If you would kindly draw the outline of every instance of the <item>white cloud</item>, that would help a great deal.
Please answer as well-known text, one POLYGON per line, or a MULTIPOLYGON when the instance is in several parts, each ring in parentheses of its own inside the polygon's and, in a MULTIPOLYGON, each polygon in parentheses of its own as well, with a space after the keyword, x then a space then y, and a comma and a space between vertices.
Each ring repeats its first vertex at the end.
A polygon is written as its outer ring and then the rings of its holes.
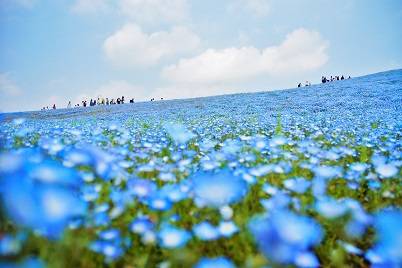
POLYGON ((246 10, 256 16, 260 17, 268 15, 271 9, 271 1, 269 0, 238 0, 231 3, 230 2, 229 8, 228 6, 229 11, 235 12, 242 11, 246 10))
POLYGON ((139 22, 152 23, 161 21, 166 22, 176 22, 184 20, 188 15, 188 5, 187 0, 119 0, 119 8, 122 13, 139 22))
POLYGON ((178 55, 186 54, 196 50, 200 43, 199 37, 188 29, 184 27, 175 27, 168 31, 155 32, 150 34, 144 33, 138 25, 129 23, 124 26, 112 35, 106 39, 103 45, 104 51, 108 59, 117 65, 129 67, 130 66, 142 66, 140 67, 150 66, 156 64, 163 59, 178 55))
POLYGON ((5 96, 15 97, 21 95, 22 91, 21 90, 10 77, 11 76, 7 73, 0 73, 0 95, 5 96))
POLYGON ((76 0, 72 7, 71 8, 73 12, 80 13, 95 13, 104 11, 108 9, 109 7, 109 0, 76 0))
POLYGON ((197 56, 192 58, 182 59, 176 64, 166 67, 162 72, 162 76, 168 80, 177 83, 210 84, 245 81, 260 75, 267 75, 276 76, 287 75, 317 69, 326 63, 328 59, 326 51, 328 46, 328 42, 322 39, 319 33, 301 28, 290 33, 280 45, 259 49, 254 47, 228 48, 219 50, 209 49, 197 56))

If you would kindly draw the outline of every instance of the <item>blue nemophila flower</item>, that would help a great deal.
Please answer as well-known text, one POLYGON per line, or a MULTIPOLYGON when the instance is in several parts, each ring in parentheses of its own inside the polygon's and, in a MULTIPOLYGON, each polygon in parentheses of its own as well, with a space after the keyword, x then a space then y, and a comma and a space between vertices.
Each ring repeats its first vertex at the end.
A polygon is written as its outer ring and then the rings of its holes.
POLYGON ((327 180, 321 177, 315 177, 312 182, 312 192, 315 198, 319 198, 325 195, 327 187, 327 180))
POLYGON ((105 151, 98 148, 86 144, 85 148, 86 152, 90 155, 93 160, 93 167, 97 175, 101 178, 105 180, 110 180, 113 176, 114 175, 113 170, 113 162, 115 159, 114 155, 109 154, 105 151))
POLYGON ((316 177, 322 178, 325 179, 330 179, 335 177, 339 177, 342 173, 342 169, 340 167, 330 166, 319 166, 315 168, 314 167, 313 171, 316 177))
POLYGON ((170 172, 161 172, 159 175, 160 180, 163 181, 168 182, 172 182, 176 181, 176 178, 174 174, 170 172))
POLYGON ((109 229, 107 230, 101 231, 98 235, 98 237, 104 240, 115 240, 120 238, 120 231, 117 229, 109 229))
POLYGON ((221 215, 224 220, 230 220, 232 218, 233 214, 233 209, 229 206, 226 205, 226 206, 221 207, 219 210, 221 215))
POLYGON ((397 267, 402 265, 402 224, 401 226, 402 218, 402 210, 384 210, 376 215, 374 222, 374 226, 377 233, 377 241, 374 247, 371 252, 371 255, 365 256, 375 265, 387 265, 390 267, 397 267), (377 256, 374 259, 373 256, 377 256))
POLYGON ((188 231, 165 224, 161 228, 158 233, 158 238, 159 244, 161 247, 168 248, 180 248, 184 246, 188 241, 191 237, 190 233, 188 231))
POLYGON ((219 223, 218 228, 220 235, 226 237, 231 237, 231 236, 239 231, 239 229, 235 224, 233 221, 223 221, 219 223))
POLYGON ((214 240, 218 239, 220 235, 219 230, 214 226, 210 223, 205 221, 198 224, 193 227, 193 231, 196 237, 201 240, 205 241, 214 240))
POLYGON ((268 211, 279 210, 286 208, 290 205, 291 201, 291 197, 286 193, 285 193, 282 191, 277 191, 279 192, 272 197, 268 199, 261 199, 260 202, 264 208, 268 211))
POLYGON ((86 203, 80 199, 76 188, 80 182, 79 176, 74 171, 66 169, 57 162, 51 161, 44 161, 43 169, 39 164, 31 162, 29 156, 21 167, 12 174, 2 178, 0 184, 3 204, 5 210, 10 218, 19 225, 34 229, 46 236, 50 238, 57 238, 67 226, 69 221, 76 217, 85 216, 86 208, 86 203))
POLYGON ((372 190, 381 188, 381 183, 379 181, 375 180, 369 180, 368 183, 369 188, 372 189, 372 190))
POLYGON ((166 197, 158 192, 149 197, 146 201, 147 204, 150 209, 160 211, 165 211, 169 210, 172 206, 172 202, 166 197))
POLYGON ((171 123, 165 125, 165 128, 168 133, 177 144, 182 144, 186 143, 195 136, 192 132, 187 129, 187 128, 180 124, 175 124, 171 123))
POLYGON ((178 202, 186 198, 187 198, 187 192, 182 188, 180 184, 167 184, 158 190, 160 195, 165 197, 170 201, 174 203, 178 202))
POLYGON ((250 223, 249 227, 261 251, 270 259, 278 263, 285 264, 296 264, 296 256, 308 252, 312 247, 320 242, 322 237, 322 231, 320 226, 312 219, 304 216, 300 216, 285 210, 275 211, 270 215, 253 219, 250 223))
POLYGON ((134 178, 130 178, 127 182, 128 191, 137 197, 141 199, 147 197, 151 195, 155 192, 157 187, 155 183, 149 180, 134 178))
POLYGON ((269 142, 269 144, 272 148, 273 147, 284 145, 288 142, 287 141, 286 137, 282 136, 275 136, 277 137, 273 137, 269 142))
POLYGON ((316 202, 315 207, 317 212, 321 215, 325 217, 330 219, 339 217, 344 215, 348 210, 348 208, 343 202, 329 198, 324 198, 326 199, 320 199, 316 202))
POLYGON ((294 263, 297 267, 306 268, 311 268, 318 267, 320 266, 318 258, 313 253, 309 252, 300 252, 302 253, 298 253, 295 257, 294 263))
POLYGON ((95 212, 98 213, 104 212, 108 211, 110 207, 108 203, 100 203, 102 204, 97 204, 94 209, 95 212))
POLYGON ((92 166, 95 162, 95 160, 90 153, 82 149, 71 148, 66 150, 62 153, 62 154, 64 161, 64 163, 70 166, 84 165, 85 166, 92 166))
POLYGON ((96 240, 89 245, 89 248, 93 251, 100 254, 104 255, 106 259, 106 261, 111 261, 120 258, 124 253, 124 252, 121 246, 113 242, 100 240, 96 240))
POLYGON ((132 193, 128 190, 122 190, 116 187, 114 187, 112 186, 110 190, 110 195, 109 193, 110 198, 113 202, 116 205, 122 205, 124 206, 131 203, 133 200, 132 193))
POLYGON ((245 195, 247 191, 247 184, 242 178, 234 176, 229 170, 223 170, 215 173, 205 172, 200 172, 196 174, 192 177, 193 189, 197 203, 201 205, 209 206, 218 208, 226 205, 238 202, 245 195))
POLYGON ((345 227, 345 232, 351 237, 357 238, 362 236, 366 230, 367 226, 372 223, 372 216, 365 212, 361 204, 357 201, 353 199, 344 199, 344 203, 346 207, 347 206, 351 213, 351 218, 350 220, 345 227))
POLYGON ((271 172, 273 172, 274 168, 274 165, 268 164, 266 165, 264 165, 258 166, 254 168, 250 169, 250 174, 257 177, 263 176, 271 172))
POLYGON ((96 187, 97 186, 91 185, 84 185, 81 190, 82 192, 83 199, 86 201, 95 201, 99 196, 99 192, 96 187))
POLYGON ((355 246, 349 243, 342 241, 338 241, 339 244, 343 247, 346 252, 357 255, 362 255, 363 253, 363 251, 355 246))
POLYGON ((383 178, 389 178, 393 177, 398 173, 398 169, 395 165, 391 164, 386 164, 382 163, 376 166, 376 172, 383 178))
POLYGON ((52 160, 46 160, 38 164, 33 164, 29 166, 27 164, 26 168, 30 170, 29 171, 28 175, 31 179, 39 181, 45 183, 49 183, 62 185, 67 186, 76 187, 80 185, 82 181, 80 177, 76 171, 72 169, 63 166, 57 162, 52 160))
POLYGON ((22 245, 26 237, 24 234, 21 233, 16 235, 6 234, 1 237, 0 238, 0 256, 2 256, 15 255, 19 253, 22 248, 22 245))
POLYGON ((372 158, 371 156, 371 161, 373 164, 373 165, 377 166, 381 165, 386 164, 387 159, 386 158, 385 156, 378 154, 373 154, 372 158))
POLYGON ((130 225, 130 229, 133 233, 142 234, 146 232, 154 229, 154 224, 148 217, 144 216, 143 216, 135 219, 130 225))
POLYGON ((24 118, 16 118, 12 120, 13 124, 17 125, 21 125, 26 122, 26 119, 24 118))
POLYGON ((278 188, 271 185, 267 183, 266 182, 263 186, 263 191, 268 194, 270 195, 274 195, 279 191, 278 188))
POLYGON ((236 267, 233 263, 232 261, 225 257, 218 257, 214 258, 201 258, 201 260, 193 267, 196 268, 234 268, 236 267))
POLYGON ((368 166, 366 163, 354 163, 350 165, 350 170, 354 171, 355 172, 362 173, 367 170, 368 166))
POLYGON ((103 212, 96 212, 93 216, 93 224, 96 226, 106 226, 110 224, 111 220, 111 219, 107 212, 105 211, 101 211, 103 212))
POLYGON ((18 172, 22 170, 25 162, 24 159, 25 155, 18 154, 14 153, 1 153, 0 156, 0 176, 3 177, 9 176, 18 172))
POLYGON ((303 178, 292 178, 294 179, 289 179, 284 181, 284 184, 285 188, 294 192, 301 194, 303 193, 310 187, 311 183, 311 182, 303 178))

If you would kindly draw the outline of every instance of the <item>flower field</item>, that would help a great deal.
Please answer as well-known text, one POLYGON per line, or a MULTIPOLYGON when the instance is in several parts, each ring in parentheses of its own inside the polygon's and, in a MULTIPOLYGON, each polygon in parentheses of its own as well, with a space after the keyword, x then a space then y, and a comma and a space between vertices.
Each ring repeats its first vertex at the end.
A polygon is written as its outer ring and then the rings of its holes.
POLYGON ((230 95, 203 98, 33 112, 0 115, 0 220, 0 267, 195 267, 199 268, 256 267, 402 267, 402 69, 363 77, 293 90, 230 95))

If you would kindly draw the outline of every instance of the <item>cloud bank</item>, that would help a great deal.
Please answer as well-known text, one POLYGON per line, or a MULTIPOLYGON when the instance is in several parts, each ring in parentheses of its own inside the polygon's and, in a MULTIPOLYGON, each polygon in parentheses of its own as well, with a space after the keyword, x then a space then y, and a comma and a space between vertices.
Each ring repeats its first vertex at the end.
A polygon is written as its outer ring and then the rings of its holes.
POLYGON ((157 64, 159 61, 173 56, 180 55, 192 52, 197 49, 200 43, 199 37, 191 31, 185 27, 178 26, 173 28, 169 31, 161 31, 148 34, 143 32, 141 28, 137 25, 132 23, 128 23, 105 40, 103 48, 107 58, 116 65, 130 67, 134 66, 139 67, 145 67, 157 64))
POLYGON ((195 57, 181 59, 178 63, 165 67, 162 72, 162 76, 169 81, 177 83, 198 84, 210 84, 226 82, 238 82, 247 80, 262 75, 267 75, 278 76, 317 69, 325 64, 328 60, 327 50, 328 42, 323 39, 318 32, 300 28, 288 34, 283 42, 277 46, 273 46, 260 49, 251 46, 238 48, 234 47, 217 50, 215 49, 209 49, 195 57))

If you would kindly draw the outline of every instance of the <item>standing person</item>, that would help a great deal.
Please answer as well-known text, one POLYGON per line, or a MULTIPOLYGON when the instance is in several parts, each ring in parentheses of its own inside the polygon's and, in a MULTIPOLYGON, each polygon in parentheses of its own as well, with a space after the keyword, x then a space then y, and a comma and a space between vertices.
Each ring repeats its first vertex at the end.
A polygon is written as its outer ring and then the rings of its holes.
POLYGON ((122 96, 121 101, 122 104, 124 104, 124 96, 122 96))
POLYGON ((117 98, 117 104, 120 104, 120 98, 117 98))
POLYGON ((341 79, 342 80, 344 80, 344 76, 342 74, 341 79))
POLYGON ((106 105, 109 105, 109 100, 110 99, 106 98, 106 105))
POLYGON ((69 101, 67 107, 67 108, 71 108, 71 101, 69 101))
POLYGON ((53 109, 56 109, 56 105, 54 103, 53 105, 53 109))

